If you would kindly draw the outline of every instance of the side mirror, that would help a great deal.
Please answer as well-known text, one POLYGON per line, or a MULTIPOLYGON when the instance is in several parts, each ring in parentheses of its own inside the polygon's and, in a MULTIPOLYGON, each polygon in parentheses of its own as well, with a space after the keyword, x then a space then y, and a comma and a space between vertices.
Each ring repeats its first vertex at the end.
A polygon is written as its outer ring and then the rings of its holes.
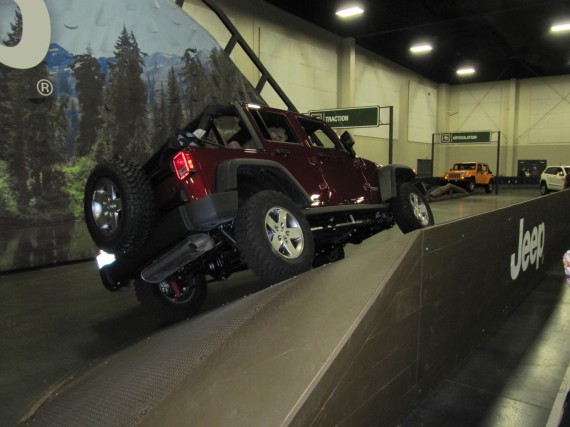
POLYGON ((345 131, 341 136, 341 142, 346 150, 347 150, 352 157, 356 156, 356 154, 353 147, 355 144, 355 142, 351 134, 347 131, 345 131))

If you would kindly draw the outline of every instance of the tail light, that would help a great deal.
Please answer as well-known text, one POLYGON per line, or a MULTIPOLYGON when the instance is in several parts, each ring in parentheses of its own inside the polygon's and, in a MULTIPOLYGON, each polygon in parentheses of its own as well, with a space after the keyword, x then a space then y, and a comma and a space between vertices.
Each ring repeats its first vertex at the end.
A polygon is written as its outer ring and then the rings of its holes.
POLYGON ((173 166, 179 180, 183 180, 193 172, 196 171, 193 164, 192 159, 189 153, 184 151, 179 151, 174 157, 172 161, 173 166))

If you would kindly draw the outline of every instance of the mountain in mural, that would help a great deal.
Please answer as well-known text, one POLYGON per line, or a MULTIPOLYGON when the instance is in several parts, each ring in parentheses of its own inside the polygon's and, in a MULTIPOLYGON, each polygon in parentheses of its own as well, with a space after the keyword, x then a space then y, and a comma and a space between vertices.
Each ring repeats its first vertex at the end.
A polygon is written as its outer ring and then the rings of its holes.
MULTIPOLYGON (((114 44, 117 36, 124 28, 135 35, 142 51, 147 53, 160 52, 182 56, 187 48, 209 51, 220 46, 210 34, 171 0, 43 0, 47 6, 51 20, 52 40, 57 42, 72 54, 84 53, 89 45, 94 57, 112 57, 114 44)), ((0 0, 0 38, 9 32, 17 6, 13 0, 0 0)))
MULTIPOLYGON (((46 65, 55 86, 55 90, 59 97, 65 96, 76 97, 74 74, 70 71, 76 57, 57 43, 52 43, 48 52, 45 58, 46 65)), ((184 64, 183 57, 175 54, 170 54, 162 52, 155 52, 144 56, 143 79, 147 84, 147 89, 151 91, 159 89, 167 84, 169 73, 173 70, 177 73, 179 73, 184 64)), ((201 51, 192 54, 205 69, 211 68, 210 59, 211 51, 201 51)), ((99 63, 99 67, 103 76, 107 76, 109 69, 109 65, 115 62, 114 56, 96 58, 99 63)))

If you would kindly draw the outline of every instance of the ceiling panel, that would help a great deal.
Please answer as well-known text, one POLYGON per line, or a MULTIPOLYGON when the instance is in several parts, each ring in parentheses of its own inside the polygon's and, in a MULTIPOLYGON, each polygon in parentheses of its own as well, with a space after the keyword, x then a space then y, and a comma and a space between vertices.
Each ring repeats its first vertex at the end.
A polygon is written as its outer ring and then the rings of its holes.
POLYGON ((264 0, 268 3, 342 37, 353 37, 358 45, 438 83, 456 84, 570 74, 570 32, 554 34, 549 31, 551 25, 562 20, 570 20, 570 0, 482 0, 478 1, 456 0, 365 0, 358 2, 366 10, 363 16, 341 21, 334 12, 345 3, 339 0, 264 0), (428 54, 414 55, 409 52, 410 45, 421 40, 432 42, 433 50, 428 54), (477 71, 475 75, 464 77, 457 76, 456 71, 458 67, 468 63, 474 65, 477 71))

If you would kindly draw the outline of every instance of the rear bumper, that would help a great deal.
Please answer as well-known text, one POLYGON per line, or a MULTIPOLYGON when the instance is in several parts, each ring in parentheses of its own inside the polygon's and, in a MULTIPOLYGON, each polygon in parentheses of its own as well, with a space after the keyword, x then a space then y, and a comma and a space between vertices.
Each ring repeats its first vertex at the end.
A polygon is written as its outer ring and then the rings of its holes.
POLYGON ((205 233, 222 224, 232 221, 237 214, 238 204, 238 195, 236 190, 214 194, 180 206, 167 214, 153 231, 149 239, 139 251, 127 255, 116 254, 116 260, 100 269, 101 278, 105 287, 111 291, 127 285, 129 281, 145 267, 157 259, 174 246, 179 244, 187 236, 198 233, 205 233))

